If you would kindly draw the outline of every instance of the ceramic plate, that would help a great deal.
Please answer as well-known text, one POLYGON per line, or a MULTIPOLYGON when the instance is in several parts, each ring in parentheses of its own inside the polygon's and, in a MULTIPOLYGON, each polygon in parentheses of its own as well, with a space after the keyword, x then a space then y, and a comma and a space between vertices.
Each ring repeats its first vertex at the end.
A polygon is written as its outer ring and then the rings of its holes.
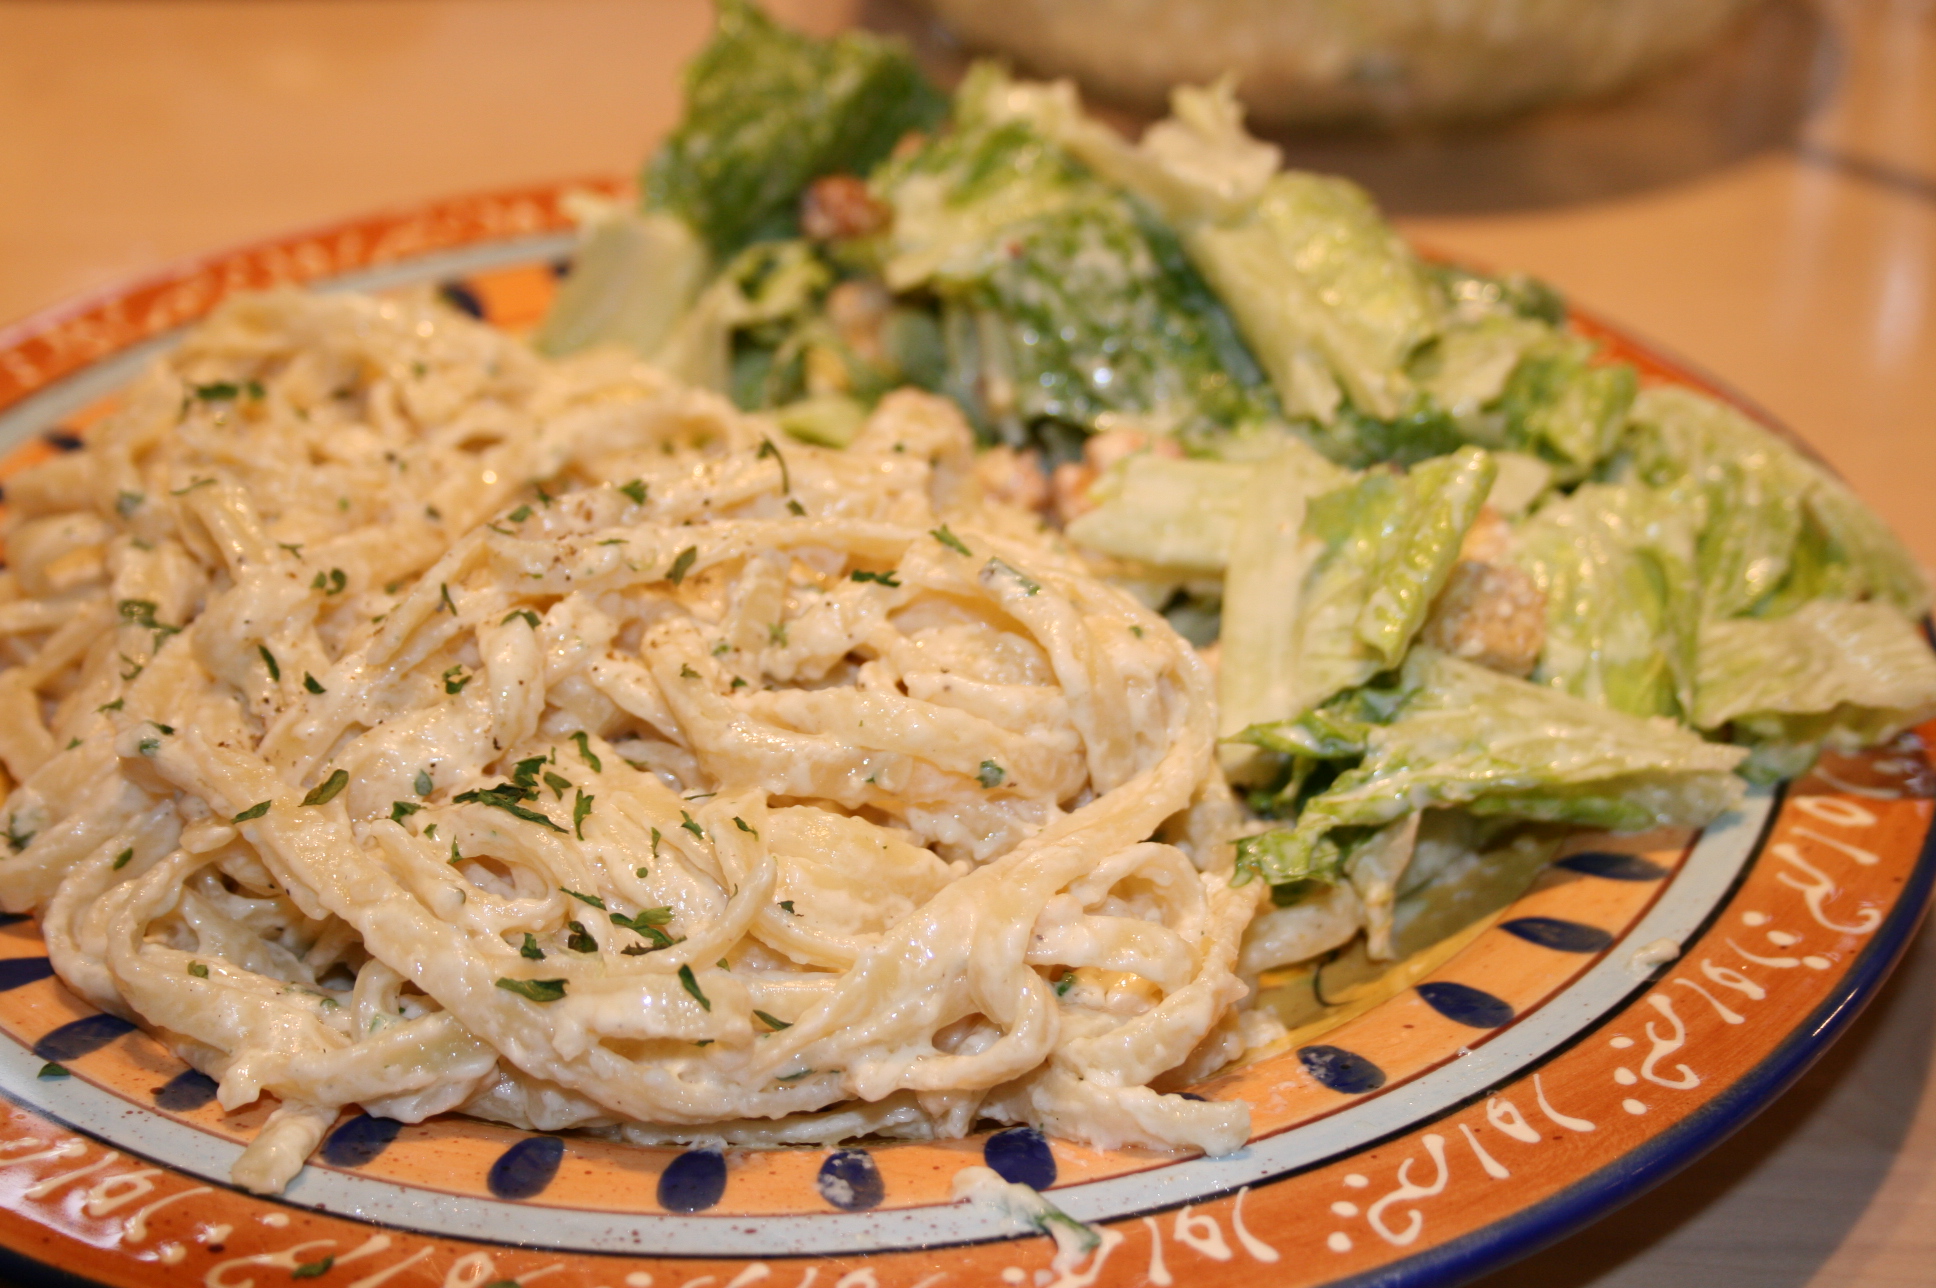
MULTIPOLYGON (((271 1106, 224 1114, 209 1082, 128 1023, 85 1007, 54 978, 34 922, 15 916, 0 931, 0 1238, 0 1275, 20 1281, 255 1288, 311 1279, 325 1288, 935 1288, 1453 1283, 1538 1248, 1671 1174, 1771 1100, 1842 1030, 1895 962, 1928 902, 1936 855, 1925 848, 1936 785, 1919 736, 1857 758, 1831 757, 1806 780, 1759 792, 1706 832, 1576 838, 1525 895, 1379 985, 1344 991, 1326 1029, 1193 1089, 1196 1095, 1249 1101, 1256 1134, 1244 1150, 1219 1160, 1091 1151, 1016 1128, 945 1143, 731 1152, 634 1148, 587 1136, 526 1133, 454 1117, 412 1126, 346 1115, 286 1195, 266 1200, 228 1186, 229 1166, 271 1106), (1050 1269, 1051 1245, 947 1196, 954 1171, 982 1161, 1104 1230, 1102 1245, 1076 1268, 1050 1269)), ((433 283, 453 304, 514 330, 540 317, 571 243, 555 188, 489 195, 360 222, 218 256, 39 317, 0 334, 0 474, 80 444, 119 386, 179 329, 233 291, 284 282, 370 290, 433 283)), ((1654 381, 1707 382, 1606 326, 1575 319, 1654 381)))

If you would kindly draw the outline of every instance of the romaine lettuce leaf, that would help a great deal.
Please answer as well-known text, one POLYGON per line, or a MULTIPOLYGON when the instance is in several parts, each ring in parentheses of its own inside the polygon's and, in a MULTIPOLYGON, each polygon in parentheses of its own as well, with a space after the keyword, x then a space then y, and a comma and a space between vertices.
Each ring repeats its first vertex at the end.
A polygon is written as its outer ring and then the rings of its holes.
POLYGON ((1503 418, 1504 440, 1498 445, 1535 455, 1554 465, 1561 482, 1581 480, 1616 447, 1637 391, 1637 374, 1630 365, 1595 363, 1596 346, 1583 339, 1554 332, 1545 343, 1530 348, 1509 376, 1497 406, 1503 418))
MULTIPOLYGON (((1184 573, 1222 572, 1228 561, 1247 490, 1257 470, 1255 463, 1202 459, 1172 459, 1139 452, 1110 467, 1088 491, 1096 507, 1067 524, 1066 534, 1074 543, 1102 553, 1184 573)), ((1345 483, 1349 475, 1295 439, 1279 438, 1280 450, 1290 454, 1289 468, 1299 476, 1295 485, 1304 495, 1315 495, 1345 483)))
POLYGON ((880 252, 884 279, 894 291, 930 290, 944 301, 954 374, 946 384, 984 426, 1015 442, 1044 420, 1089 429, 1108 416, 1165 433, 1269 419, 1276 403, 1224 308, 1191 267, 1175 237, 1146 206, 1106 184, 1040 129, 1036 121, 1005 106, 1014 88, 996 69, 981 66, 958 92, 955 126, 917 154, 883 167, 873 189, 895 212, 880 252))
POLYGON ((1936 656, 1919 629, 1890 604, 1876 601, 1853 603, 1822 600, 1804 604, 1790 616, 1772 620, 1745 618, 1707 622, 1702 628, 1695 723, 1706 730, 1733 724, 1735 739, 1755 747, 1755 766, 1769 775, 1788 776, 1804 770, 1822 746, 1846 753, 1871 745, 1936 716, 1936 656))
POLYGON ((1471 437, 1498 436, 1495 446, 1504 446, 1504 427, 1487 424, 1483 413, 1501 400, 1513 375, 1527 353, 1550 341, 1554 333, 1549 325, 1517 316, 1496 314, 1449 326, 1411 362, 1411 372, 1419 388, 1471 437))
POLYGON ((1566 321, 1567 307, 1563 296, 1546 282, 1522 273, 1491 275, 1456 265, 1428 264, 1425 270, 1442 297, 1451 321, 1468 323, 1488 318, 1515 317, 1561 326, 1566 321))
POLYGON ((1748 613, 1779 617, 1813 598, 1884 599, 1912 617, 1927 611, 1930 591, 1918 565, 1881 520, 1826 471, 1731 407, 1682 387, 1662 387, 1643 391, 1632 406, 1631 423, 1611 472, 1663 487, 1684 483, 1695 490, 1700 510, 1699 564, 1705 617, 1719 618, 1748 613))
POLYGON ((1694 570, 1695 519, 1684 505, 1640 485, 1618 486, 1588 483, 1568 497, 1550 502, 1515 531, 1509 558, 1530 576, 1546 599, 1546 638, 1533 680, 1633 715, 1681 715, 1692 710, 1700 596, 1694 570))
POLYGON ((946 103, 901 44, 863 31, 849 31, 823 41, 780 27, 749 0, 717 0, 718 25, 713 39, 685 69, 685 118, 647 164, 643 184, 648 206, 677 214, 692 224, 722 261, 754 241, 796 236, 798 202, 811 180, 832 173, 866 174, 911 129, 930 129, 945 115, 946 103))
POLYGON ((1419 263, 1362 190, 1345 180, 1299 172, 1283 172, 1272 178, 1245 217, 1235 222, 1206 222, 1183 230, 1190 257, 1226 304, 1271 378, 1287 411, 1330 423, 1347 397, 1359 411, 1384 420, 1399 416, 1411 404, 1413 389, 1404 369, 1413 352, 1435 332, 1439 319, 1437 301, 1419 263))
POLYGON ((1291 719, 1399 664, 1456 561, 1460 546, 1488 493, 1495 471, 1487 453, 1469 448, 1420 464, 1404 475, 1379 470, 1307 501, 1308 474, 1258 475, 1238 525, 1226 585, 1219 677, 1223 732, 1233 734, 1253 724, 1291 719))
POLYGON ((1278 172, 1279 150, 1245 133, 1240 108, 1229 83, 1173 91, 1171 117, 1152 126, 1135 146, 1083 113, 1071 85, 1005 82, 983 99, 1004 119, 1026 119, 1111 183, 1135 195, 1179 231, 1190 260, 1211 284, 1267 371, 1287 412, 1329 424, 1347 404, 1370 418, 1398 419, 1415 400, 1402 365, 1436 326, 1441 302, 1425 271, 1363 191, 1344 179, 1299 172, 1278 172))
POLYGON ((1239 870, 1277 884, 1306 879, 1335 879, 1363 836, 1425 806, 1462 805, 1470 812, 1626 830, 1669 824, 1705 825, 1738 801, 1743 784, 1732 772, 1746 754, 1742 749, 1710 743, 1664 719, 1642 719, 1459 661, 1422 645, 1408 656, 1402 674, 1403 698, 1391 723, 1370 730, 1364 760, 1306 803, 1294 824, 1239 842, 1239 870))
POLYGON ((1312 706, 1399 663, 1455 563, 1463 538, 1484 502, 1496 472, 1489 455, 1477 449, 1469 448, 1421 463, 1402 476, 1378 470, 1313 502, 1304 529, 1323 546, 1303 589, 1302 688, 1312 706))
POLYGON ((703 285, 709 267, 706 249, 684 220, 662 213, 638 212, 615 206, 583 225, 573 264, 532 343, 542 352, 555 357, 603 343, 620 343, 649 358, 662 348, 703 285))

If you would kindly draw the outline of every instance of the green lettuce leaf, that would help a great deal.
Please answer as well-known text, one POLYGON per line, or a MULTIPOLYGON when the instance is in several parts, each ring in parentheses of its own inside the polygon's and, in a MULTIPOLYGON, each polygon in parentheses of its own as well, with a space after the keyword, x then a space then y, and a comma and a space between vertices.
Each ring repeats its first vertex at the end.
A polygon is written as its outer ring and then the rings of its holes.
POLYGON ((1546 598, 1546 634, 1534 679, 1605 706, 1636 715, 1681 715, 1692 710, 1700 596, 1694 570, 1695 519, 1677 500, 1644 487, 1587 484, 1568 497, 1550 502, 1516 530, 1509 558, 1533 579, 1546 598))
POLYGON ((1196 224, 1183 232, 1191 258, 1226 304, 1271 378, 1287 411, 1330 423, 1345 400, 1367 416, 1388 419, 1401 415, 1412 402, 1413 387, 1404 367, 1416 349, 1435 332, 1439 319, 1438 302, 1418 261, 1360 188, 1342 179, 1298 172, 1274 175, 1242 220, 1196 224))
POLYGON ((1418 465, 1402 476, 1382 469, 1308 500, 1296 474, 1259 475, 1244 505, 1227 574, 1219 677, 1222 729, 1227 736, 1254 724, 1291 719, 1399 664, 1457 560, 1458 551, 1491 486, 1495 470, 1486 452, 1469 448, 1418 465))
MULTIPOLYGON (((1096 507, 1069 523, 1065 531, 1072 542, 1102 553, 1184 573, 1220 572, 1226 567, 1243 508, 1244 496, 1257 470, 1255 463, 1207 459, 1173 459, 1140 452, 1110 467, 1088 491, 1096 507)), ((1296 440, 1280 436, 1279 450, 1292 454, 1288 469, 1298 475, 1295 485, 1304 495, 1317 495, 1347 482, 1348 474, 1296 440)))
POLYGON ((1087 430, 1112 422, 1168 433, 1268 419, 1275 401, 1224 308, 1190 265, 1173 233, 1144 204, 1103 182, 1027 117, 1007 110, 1009 82, 992 67, 977 67, 958 92, 955 127, 914 155, 884 167, 874 180, 875 192, 894 210, 894 222, 877 249, 885 282, 895 291, 929 290, 943 302, 951 372, 945 386, 984 428, 1019 443, 1044 421, 1087 430))
POLYGON ((1694 720, 1704 730, 1731 725, 1736 739, 1755 748, 1753 767, 1763 776, 1792 776, 1806 769, 1823 746, 1847 753, 1885 740, 1936 715, 1936 656, 1917 627, 1889 603, 1814 601, 1783 618, 1709 621, 1701 629, 1699 682, 1694 720))
POLYGON ((620 343, 647 357, 658 354, 701 289, 709 267, 707 250, 684 220, 663 213, 639 212, 616 208, 589 222, 582 230, 571 273, 566 277, 532 343, 542 352, 555 357, 603 343, 620 343))
POLYGON ((1630 365, 1595 363, 1596 346, 1584 339, 1553 333, 1549 341, 1530 349, 1512 371, 1497 405, 1503 419, 1503 441, 1497 445, 1533 454, 1554 465, 1562 482, 1584 478, 1617 444, 1638 389, 1637 374, 1630 365))
POLYGON ((832 173, 867 174, 910 129, 930 129, 945 116, 946 102, 900 43, 857 30, 823 41, 780 27, 749 0, 717 0, 718 25, 713 39, 685 69, 685 118, 647 164, 643 184, 648 206, 685 217, 722 261, 754 241, 796 236, 798 203, 811 180, 832 173))
POLYGON ((1364 759, 1307 802, 1293 824, 1239 842, 1239 870, 1277 885, 1296 880, 1334 879, 1364 836, 1424 806, 1462 805, 1467 812, 1631 831, 1664 824, 1705 825, 1738 801, 1743 785, 1733 772, 1746 752, 1705 741, 1666 720, 1637 718, 1418 647, 1406 660, 1400 684, 1404 695, 1391 722, 1370 730, 1364 759))
POLYGON ((1683 387, 1648 388, 1634 401, 1629 428, 1611 472, 1664 488, 1684 485, 1693 491, 1701 522, 1698 551, 1704 615, 1715 619, 1745 614, 1779 617, 1816 598, 1885 600, 1914 618, 1927 610, 1930 591, 1917 563, 1878 517, 1826 471, 1733 408, 1683 387))

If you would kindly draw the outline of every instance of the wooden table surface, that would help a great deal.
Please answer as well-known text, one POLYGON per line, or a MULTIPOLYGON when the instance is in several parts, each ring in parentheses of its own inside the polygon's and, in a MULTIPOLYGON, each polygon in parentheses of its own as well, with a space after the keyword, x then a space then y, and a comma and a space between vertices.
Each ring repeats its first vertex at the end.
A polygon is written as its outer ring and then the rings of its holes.
MULTIPOLYGON (((1619 101, 1547 114, 1497 130, 1434 138, 1290 140, 1291 160, 1363 180, 1421 243, 1486 264, 1526 269, 1749 394, 1810 440, 1931 564, 1936 555, 1936 4, 1929 0, 1771 0, 1722 47, 1619 101)), ((0 324, 177 258, 370 210, 529 181, 631 171, 677 112, 676 68, 703 39, 710 19, 700 0, 0 0, 0 324)), ((1927 934, 1873 1008, 1788 1096, 1700 1163, 1597 1225, 1485 1282, 1495 1288, 1838 1286, 1936 1284, 1936 946, 1927 934)), ((891 0, 774 0, 776 13, 819 31, 861 20, 933 38, 891 0)))

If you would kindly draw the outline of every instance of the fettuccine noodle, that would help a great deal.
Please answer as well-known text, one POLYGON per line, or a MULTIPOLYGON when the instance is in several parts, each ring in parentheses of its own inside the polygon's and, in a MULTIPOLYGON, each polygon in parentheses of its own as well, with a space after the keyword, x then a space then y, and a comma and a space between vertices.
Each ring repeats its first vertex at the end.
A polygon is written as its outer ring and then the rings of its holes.
POLYGON ((426 304, 288 293, 234 300, 147 375, 87 444, 10 482, 9 599, 0 605, 0 756, 12 778, 0 903, 38 913, 59 976, 100 1008, 135 1019, 216 1080, 227 1109, 273 1094, 281 1105, 234 1172, 261 1191, 285 1185, 345 1105, 411 1122, 448 1110, 534 1128, 592 1127, 642 1142, 824 1143, 860 1135, 961 1136, 980 1118, 1027 1123, 1095 1145, 1232 1151, 1248 1136, 1247 1109, 1152 1090, 1235 1056, 1236 953, 1263 887, 1230 885, 1234 807, 1212 764, 1214 707, 1205 667, 1162 618, 1085 573, 1029 519, 980 499, 968 431, 950 404, 912 391, 889 396, 844 451, 780 440, 771 423, 609 355, 550 364, 511 339, 426 304))

